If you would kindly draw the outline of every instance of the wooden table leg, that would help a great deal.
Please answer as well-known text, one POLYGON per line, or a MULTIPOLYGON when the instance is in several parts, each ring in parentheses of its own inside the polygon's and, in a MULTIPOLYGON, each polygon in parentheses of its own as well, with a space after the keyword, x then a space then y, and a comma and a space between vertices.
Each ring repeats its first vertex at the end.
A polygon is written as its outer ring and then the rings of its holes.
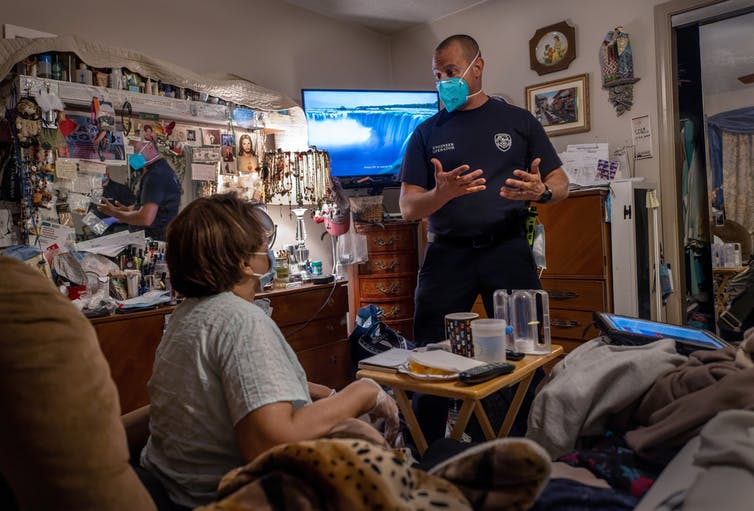
POLYGON ((509 407, 498 434, 498 438, 506 437, 509 434, 527 391, 534 377, 534 370, 530 374, 518 383, 518 387, 512 402, 509 407))
POLYGON ((474 411, 484 435, 487 440, 491 440, 496 438, 494 430, 491 424, 485 411, 481 401, 476 404, 474 411))
POLYGON ((414 441, 416 447, 420 455, 423 455, 427 448, 427 442, 412 408, 411 403, 404 390, 393 388, 395 399, 404 417, 414 441))
POLYGON ((473 400, 464 400, 461 408, 458 414, 453 428, 450 437, 456 440, 460 440, 465 430, 477 402, 473 400))

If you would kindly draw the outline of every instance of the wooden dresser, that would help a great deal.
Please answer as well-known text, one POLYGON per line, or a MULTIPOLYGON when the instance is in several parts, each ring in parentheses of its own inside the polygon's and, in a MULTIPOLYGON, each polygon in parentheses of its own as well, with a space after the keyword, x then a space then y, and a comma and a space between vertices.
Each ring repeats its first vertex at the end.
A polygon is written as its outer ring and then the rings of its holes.
MULTIPOLYGON (((300 288, 275 290, 257 295, 261 298, 269 298, 273 309, 272 317, 294 350, 310 381, 339 389, 350 383, 351 367, 350 353, 347 336, 348 287, 346 281, 334 284, 318 285, 306 285, 300 288)), ((146 385, 151 375, 156 349, 161 339, 165 323, 175 307, 163 307, 156 310, 91 319, 102 350, 109 364, 112 377, 118 389, 122 414, 148 404, 146 385)))
POLYGON ((418 270, 418 222, 395 221, 382 224, 371 224, 355 223, 356 232, 366 236, 368 247, 368 261, 362 264, 349 266, 350 293, 349 297, 352 323, 359 308, 366 305, 375 304, 383 310, 383 321, 396 331, 408 339, 413 339, 414 292, 416 287, 418 270))
POLYGON ((547 268, 541 278, 542 287, 548 291, 549 296, 552 342, 563 346, 565 351, 569 352, 581 343, 598 335, 598 331, 593 326, 584 332, 585 328, 592 322, 593 311, 613 311, 612 293, 610 224, 606 222, 605 198, 608 191, 594 190, 595 191, 574 192, 565 200, 553 205, 537 205, 540 220, 545 226, 547 268))

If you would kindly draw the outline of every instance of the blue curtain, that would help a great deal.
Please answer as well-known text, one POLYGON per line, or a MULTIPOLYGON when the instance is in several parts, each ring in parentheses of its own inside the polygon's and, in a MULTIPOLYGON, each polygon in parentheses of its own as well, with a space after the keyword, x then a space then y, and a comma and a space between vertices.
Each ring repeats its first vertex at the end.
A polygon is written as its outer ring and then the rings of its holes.
POLYGON ((712 186, 715 198, 713 204, 716 209, 722 209, 723 204, 722 145, 722 132, 741 134, 754 134, 754 107, 747 107, 717 114, 707 118, 709 147, 710 151, 710 160, 712 168, 712 186))

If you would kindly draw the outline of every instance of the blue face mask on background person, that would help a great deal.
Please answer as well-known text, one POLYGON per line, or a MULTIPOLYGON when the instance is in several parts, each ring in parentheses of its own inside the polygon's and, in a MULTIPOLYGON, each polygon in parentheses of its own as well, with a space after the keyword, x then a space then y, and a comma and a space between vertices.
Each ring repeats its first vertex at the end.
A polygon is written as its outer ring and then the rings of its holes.
POLYGON ((469 90, 468 85, 463 78, 479 56, 479 52, 477 54, 460 77, 454 77, 442 79, 436 82, 436 86, 441 100, 447 111, 451 112, 465 105, 469 97, 478 94, 481 90, 469 96, 469 90))

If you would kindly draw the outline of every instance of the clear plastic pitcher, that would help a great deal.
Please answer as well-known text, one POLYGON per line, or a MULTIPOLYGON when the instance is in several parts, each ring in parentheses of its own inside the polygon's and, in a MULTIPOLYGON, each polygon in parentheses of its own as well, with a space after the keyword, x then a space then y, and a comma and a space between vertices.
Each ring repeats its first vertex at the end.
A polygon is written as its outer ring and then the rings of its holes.
POLYGON ((507 343, 509 349, 530 354, 551 354, 551 340, 548 295, 546 291, 533 289, 520 289, 518 290, 498 290, 493 294, 495 318, 504 319, 509 324, 507 343))

